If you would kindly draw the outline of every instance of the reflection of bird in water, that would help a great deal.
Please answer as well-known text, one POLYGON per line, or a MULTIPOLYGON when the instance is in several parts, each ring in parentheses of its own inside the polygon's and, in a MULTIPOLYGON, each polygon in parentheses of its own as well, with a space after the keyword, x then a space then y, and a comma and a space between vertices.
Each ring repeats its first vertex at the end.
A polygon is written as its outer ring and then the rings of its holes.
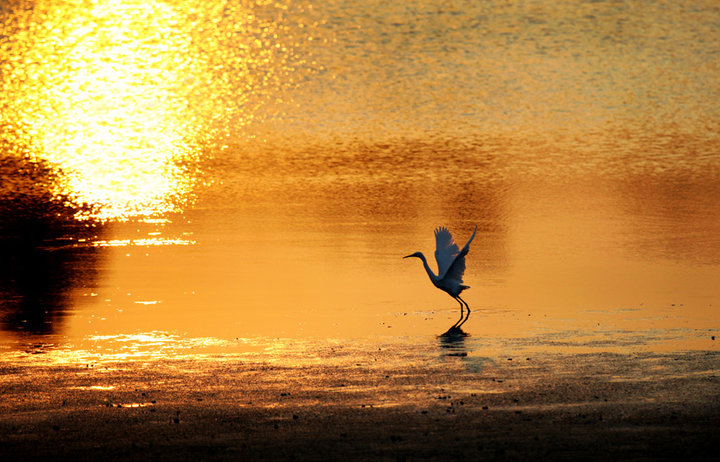
POLYGON ((465 258, 469 250, 469 246, 476 234, 477 227, 461 251, 450 233, 445 227, 440 227, 435 230, 436 246, 435 256, 438 266, 438 275, 431 270, 425 257, 420 251, 402 258, 416 257, 421 260, 432 283, 438 288, 446 292, 461 304, 461 318, 451 329, 459 329, 469 316, 470 312, 469 305, 460 297, 460 293, 470 287, 463 284, 462 278, 466 267, 465 258), (467 307, 467 316, 463 319, 463 309, 467 307))
POLYGON ((454 325, 446 332, 438 336, 440 342, 440 346, 443 350, 443 356, 466 357, 468 356, 468 350, 465 344, 465 338, 470 336, 462 330, 459 325, 460 321, 454 325))

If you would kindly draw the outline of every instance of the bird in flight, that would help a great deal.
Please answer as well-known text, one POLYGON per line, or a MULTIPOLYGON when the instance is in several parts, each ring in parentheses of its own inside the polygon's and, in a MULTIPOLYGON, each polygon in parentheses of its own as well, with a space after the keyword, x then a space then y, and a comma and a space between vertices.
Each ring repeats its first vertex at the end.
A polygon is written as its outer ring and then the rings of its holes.
POLYGON ((461 320, 464 307, 470 314, 470 307, 460 296, 461 292, 470 287, 463 284, 462 278, 466 268, 465 257, 468 253, 470 244, 474 238, 477 230, 477 225, 472 235, 461 251, 446 227, 438 227, 435 231, 436 245, 435 256, 438 267, 438 274, 436 275, 429 266, 425 256, 420 252, 416 252, 403 258, 417 257, 421 260, 428 275, 432 283, 439 289, 443 290, 460 303, 461 311, 461 320))

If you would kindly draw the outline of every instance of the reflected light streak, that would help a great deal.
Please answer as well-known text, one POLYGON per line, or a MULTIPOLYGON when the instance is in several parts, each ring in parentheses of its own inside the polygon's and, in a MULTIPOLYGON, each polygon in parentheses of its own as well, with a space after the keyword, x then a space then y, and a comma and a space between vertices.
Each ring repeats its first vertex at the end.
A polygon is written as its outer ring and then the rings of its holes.
POLYGON ((178 238, 159 238, 128 239, 102 240, 93 241, 92 245, 96 247, 114 247, 137 246, 166 246, 170 245, 174 246, 181 245, 185 246, 190 245, 194 245, 196 241, 178 238))
MULTIPOLYGON (((238 343, 222 339, 209 337, 198 337, 190 338, 173 333, 158 331, 131 334, 95 335, 86 336, 87 344, 82 345, 85 360, 103 362, 162 359, 170 358, 181 359, 196 359, 221 352, 227 352, 238 343)), ((75 355, 68 357, 68 362, 77 362, 75 355)), ((57 357, 64 357, 61 352, 57 357)))
POLYGON ((70 387, 70 389, 83 390, 98 390, 103 391, 112 390, 116 388, 115 386, 111 385, 104 386, 102 385, 94 385, 92 386, 78 386, 70 387))

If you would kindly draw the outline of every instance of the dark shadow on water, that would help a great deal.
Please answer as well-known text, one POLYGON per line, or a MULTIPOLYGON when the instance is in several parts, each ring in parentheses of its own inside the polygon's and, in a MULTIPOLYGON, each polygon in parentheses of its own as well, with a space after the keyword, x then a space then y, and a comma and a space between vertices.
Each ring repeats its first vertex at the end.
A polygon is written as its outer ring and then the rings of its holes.
POLYGON ((63 317, 68 310, 68 294, 72 289, 94 286, 97 279, 98 249, 80 242, 95 239, 101 231, 101 223, 77 219, 78 214, 88 208, 73 205, 67 197, 54 191, 59 175, 42 162, 0 152, 0 271, 0 329, 23 335, 47 335, 61 333, 63 317))
POLYGON ((468 319, 470 315, 470 311, 464 311, 466 312, 461 312, 460 319, 445 332, 438 336, 440 342, 440 346, 443 350, 443 356, 447 356, 466 357, 468 354, 468 348, 464 340, 469 336, 461 327, 468 319))

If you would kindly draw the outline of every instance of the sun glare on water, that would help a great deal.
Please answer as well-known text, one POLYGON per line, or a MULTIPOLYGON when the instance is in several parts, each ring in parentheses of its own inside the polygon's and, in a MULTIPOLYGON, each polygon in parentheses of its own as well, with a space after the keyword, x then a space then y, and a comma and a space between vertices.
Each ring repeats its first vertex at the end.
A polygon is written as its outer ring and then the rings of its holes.
POLYGON ((156 1, 96 0, 91 2, 51 2, 34 5, 27 21, 14 35, 15 46, 24 50, 7 66, 12 74, 5 82, 11 94, 4 122, 22 135, 32 154, 62 171, 62 191, 74 201, 96 205, 100 219, 125 219, 131 216, 152 216, 176 210, 188 197, 194 179, 187 166, 196 154, 204 111, 209 104, 195 104, 198 88, 202 88, 205 63, 193 49, 192 39, 179 25, 184 18, 170 6, 156 1))

